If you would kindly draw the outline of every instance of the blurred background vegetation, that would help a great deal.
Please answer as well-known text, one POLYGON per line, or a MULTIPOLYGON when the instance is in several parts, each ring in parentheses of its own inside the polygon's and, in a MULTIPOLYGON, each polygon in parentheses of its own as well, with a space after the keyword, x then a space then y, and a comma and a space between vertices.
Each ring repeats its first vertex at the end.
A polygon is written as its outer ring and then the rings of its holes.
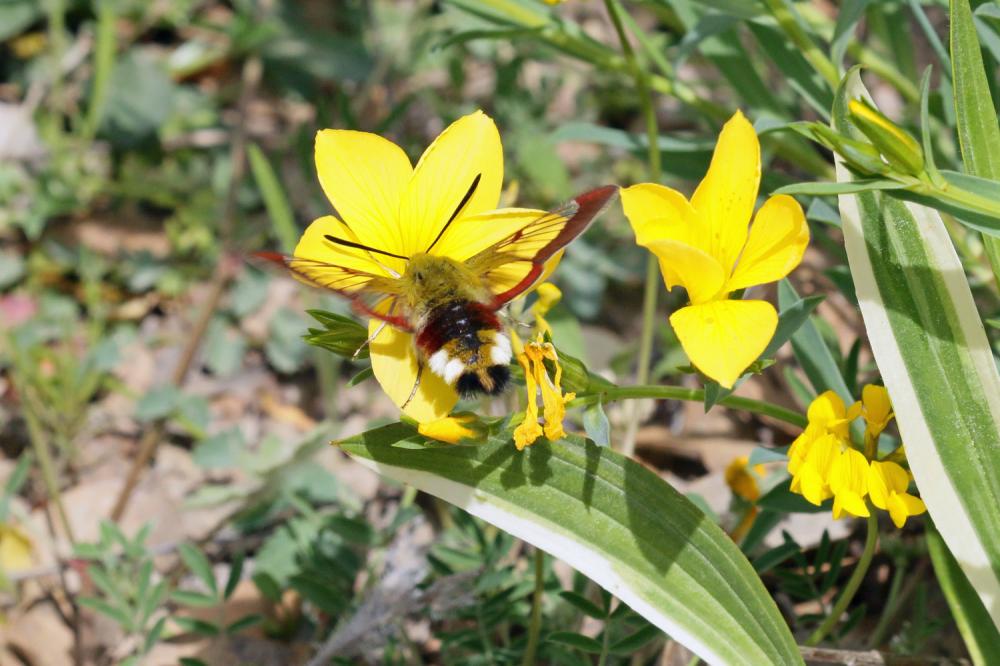
MULTIPOLYGON (((524 544, 441 503, 381 481, 326 443, 397 418, 398 413, 368 377, 363 359, 351 362, 305 343, 310 307, 346 314, 344 304, 245 262, 250 251, 291 250, 305 224, 331 210, 316 181, 312 152, 317 128, 351 128, 384 134, 414 158, 451 120, 482 107, 499 125, 506 156, 506 203, 546 208, 597 184, 648 181, 646 134, 636 87, 602 2, 571 0, 555 7, 531 0, 230 0, 0 0, 0 482, 3 664, 205 663, 521 663, 535 573, 524 544)), ((834 83, 815 73, 811 44, 836 64, 864 63, 880 107, 901 123, 915 126, 919 71, 934 65, 933 122, 951 128, 944 2, 926 1, 645 0, 627 3, 626 26, 654 94, 664 182, 688 193, 705 172, 720 124, 741 107, 761 133, 765 160, 762 195, 791 182, 832 179, 831 157, 786 127, 793 120, 827 120, 834 83)), ((634 373, 645 259, 616 208, 570 248, 555 277, 566 297, 551 319, 559 347, 611 380, 634 373)), ((798 344, 780 354, 781 365, 746 383, 740 393, 801 410, 824 387, 817 357, 854 392, 874 375, 844 255, 834 199, 804 198, 815 242, 792 280, 800 295, 825 295, 798 344)), ((699 405, 661 402, 643 407, 637 455, 730 528, 749 508, 725 486, 724 469, 759 445, 784 446, 798 433, 777 422, 699 405)), ((959 657, 965 652, 929 567, 920 529, 908 530, 887 541, 840 640, 844 646, 959 657)), ((745 549, 800 636, 815 624, 857 546, 858 533, 764 488, 769 520, 745 549)), ((688 663, 688 653, 584 579, 549 561, 539 660, 545 663, 688 663)), ((662 293, 651 381, 698 385, 665 319, 684 296, 662 293)), ((954 235, 983 311, 996 322, 1000 303, 979 237, 956 226, 954 235)), ((996 100, 1000 5, 973 2, 996 100)), ((944 129, 933 136, 940 166, 959 163, 955 138, 944 129)), ((615 433, 626 421, 625 409, 607 407, 615 433)))

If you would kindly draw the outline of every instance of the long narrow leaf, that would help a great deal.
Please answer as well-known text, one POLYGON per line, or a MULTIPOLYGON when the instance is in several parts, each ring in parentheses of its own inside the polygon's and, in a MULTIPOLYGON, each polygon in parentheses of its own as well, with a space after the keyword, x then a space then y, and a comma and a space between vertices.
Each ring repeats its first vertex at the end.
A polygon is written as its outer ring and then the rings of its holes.
POLYGON ((926 532, 927 547, 934 567, 936 577, 948 602, 957 625, 974 663, 978 666, 985 666, 990 663, 991 656, 1000 655, 1000 632, 992 622, 980 599, 932 523, 929 523, 926 532))
MULTIPOLYGON (((952 55, 952 76, 955 88, 954 95, 957 127, 961 151, 966 169, 971 174, 1000 182, 1000 124, 994 107, 971 7, 968 0, 951 0, 951 17, 950 40, 952 55)), ((1000 238, 985 237, 984 244, 995 274, 1000 281, 1000 238)))
MULTIPOLYGON (((871 346, 894 407, 910 466, 921 494, 944 539, 995 622, 1000 625, 1000 464, 1000 376, 960 262, 938 212, 920 205, 903 202, 877 191, 840 196, 840 205, 848 257, 871 346)), ((846 106, 849 97, 867 96, 856 70, 852 70, 839 91, 833 115, 836 129, 846 134, 853 132, 846 106)), ((846 180, 853 177, 838 158, 838 178, 846 180)))
POLYGON ((541 442, 520 453, 508 442, 462 447, 413 448, 414 427, 395 423, 340 442, 341 448, 379 472, 450 502, 570 564, 616 596, 656 626, 712 664, 802 664, 791 633, 751 565, 724 532, 690 502, 648 469, 604 447, 566 440, 553 444, 541 442), (406 447, 393 445, 407 439, 406 447))

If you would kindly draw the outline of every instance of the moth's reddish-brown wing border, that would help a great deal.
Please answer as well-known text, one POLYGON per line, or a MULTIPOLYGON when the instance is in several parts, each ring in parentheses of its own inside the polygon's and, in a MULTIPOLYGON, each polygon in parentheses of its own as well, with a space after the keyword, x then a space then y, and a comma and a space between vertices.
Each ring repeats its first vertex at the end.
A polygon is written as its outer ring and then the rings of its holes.
POLYGON ((380 289, 372 285, 388 287, 391 283, 389 278, 329 263, 271 252, 254 252, 252 256, 286 268, 296 275, 301 281, 319 288, 332 291, 349 300, 356 313, 386 322, 399 329, 413 332, 406 316, 389 314, 379 311, 377 306, 379 302, 397 295, 385 288, 380 289), (321 281, 308 274, 300 267, 307 264, 317 269, 321 269, 328 274, 329 280, 321 281))
POLYGON ((494 295, 493 308, 498 309, 528 289, 542 274, 545 262, 585 230, 597 215, 606 208, 617 194, 619 187, 612 185, 608 185, 584 193, 571 200, 566 206, 529 223, 510 236, 492 246, 487 250, 470 259, 469 264, 473 266, 478 258, 503 252, 503 248, 511 246, 529 237, 534 231, 547 230, 557 220, 564 225, 557 235, 545 245, 536 251, 532 258, 514 257, 509 261, 531 261, 532 267, 524 278, 513 287, 505 291, 494 295), (561 222, 564 217, 568 217, 567 221, 561 222))

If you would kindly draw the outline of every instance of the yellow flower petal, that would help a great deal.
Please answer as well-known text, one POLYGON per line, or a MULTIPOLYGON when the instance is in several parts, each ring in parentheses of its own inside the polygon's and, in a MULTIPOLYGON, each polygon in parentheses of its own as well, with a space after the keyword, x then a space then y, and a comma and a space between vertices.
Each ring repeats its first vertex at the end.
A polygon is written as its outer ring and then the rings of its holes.
POLYGON ((481 429, 475 427, 478 423, 477 415, 470 413, 461 413, 435 421, 418 424, 418 432, 423 436, 450 444, 456 444, 463 440, 477 439, 483 435, 481 429))
POLYGON ((849 488, 864 496, 868 491, 868 478, 869 463, 862 453, 852 448, 846 448, 834 460, 831 466, 830 481, 831 489, 835 492, 841 489, 849 488))
MULTIPOLYGON (((452 223, 435 246, 431 254, 446 256, 462 262, 515 233, 530 223, 550 214, 548 211, 520 208, 503 208, 473 215, 463 215, 452 223)), ((557 236, 561 228, 554 224, 550 232, 533 234, 530 246, 527 244, 517 247, 504 248, 509 251, 519 251, 518 255, 530 258, 535 252, 557 236)))
POLYGON ((703 223, 687 199, 675 190, 655 183, 641 183, 621 190, 621 199, 624 212, 633 230, 638 245, 648 247, 649 243, 656 240, 675 240, 709 252, 703 223))
MULTIPOLYGON (((369 252, 329 242, 324 236, 329 235, 351 241, 361 242, 349 227, 333 216, 324 216, 314 221, 306 230, 292 253, 296 257, 329 263, 378 275, 387 275, 369 252)), ((379 263, 398 271, 404 268, 406 262, 379 255, 379 263)), ((358 282, 360 287, 364 282, 358 282)))
POLYGON ((30 539, 23 531, 11 525, 0 524, 0 570, 8 573, 31 568, 34 564, 33 545, 30 539))
POLYGON ((796 200, 786 195, 776 195, 767 200, 758 212, 750 229, 746 244, 731 277, 726 286, 727 291, 773 282, 786 276, 799 264, 809 241, 809 231, 803 210, 796 200))
POLYGON ((846 514, 852 515, 858 517, 868 517, 870 512, 861 495, 849 490, 834 494, 834 501, 832 509, 832 514, 834 519, 840 519, 846 514))
POLYGON ((709 230, 709 251, 725 268, 728 276, 744 246, 759 187, 761 170, 759 141, 753 127, 738 110, 722 129, 707 174, 694 193, 691 203, 705 221, 709 230))
POLYGON ((689 359, 702 372, 726 388, 730 388, 748 366, 759 357, 771 339, 777 326, 777 313, 772 305, 764 301, 748 300, 721 300, 682 308, 671 315, 670 321, 689 359))
POLYGON ((799 473, 796 477, 797 483, 793 484, 792 492, 798 492, 808 501, 817 506, 821 505, 824 500, 829 498, 831 494, 823 476, 812 463, 806 462, 800 469, 799 473))
POLYGON ((399 209, 403 194, 411 178, 412 168, 406 155, 398 146, 380 136, 371 133, 345 130, 322 130, 317 133, 315 144, 315 160, 321 187, 343 221, 351 228, 361 243, 389 252, 403 253, 399 209))
POLYGON ((763 465, 755 465, 752 470, 748 465, 750 456, 744 455, 736 458, 728 465, 725 471, 725 481, 735 495, 752 502, 758 499, 760 495, 760 489, 757 479, 763 477, 765 471, 763 465))
POLYGON ((922 500, 914 496, 908 494, 892 493, 888 499, 887 508, 894 523, 897 528, 902 528, 905 524, 906 520, 909 516, 920 515, 926 511, 926 507, 922 500))
POLYGON ((893 462, 886 462, 872 461, 868 472, 869 486, 869 491, 873 504, 880 509, 887 509, 891 495, 898 493, 905 493, 909 485, 909 475, 901 466, 893 462))
POLYGON ((887 390, 884 386, 873 385, 869 384, 863 388, 862 397, 862 414, 866 423, 867 434, 871 437, 877 437, 885 428, 892 417, 892 409, 887 390))
MULTIPOLYGON (((386 326, 370 346, 371 365, 376 379, 393 402, 401 408, 411 394, 416 380, 418 363, 412 334, 386 326)), ((425 367, 416 393, 403 410, 409 416, 420 423, 436 421, 448 415, 459 399, 456 391, 439 376, 425 367)), ((372 320, 369 324, 369 335, 373 334, 381 322, 372 320)))
POLYGON ((457 219, 495 209, 499 201, 503 177, 503 155, 500 137, 493 120, 480 110, 457 120, 442 132, 421 156, 403 196, 400 211, 402 241, 405 255, 426 251, 463 200, 477 176, 481 180, 457 219))
POLYGON ((821 431, 828 431, 841 438, 847 438, 851 419, 853 420, 842 399, 833 390, 829 390, 816 397, 807 409, 807 416, 810 428, 815 428, 821 431))
POLYGON ((658 258, 663 279, 668 290, 676 286, 682 286, 687 290, 689 300, 694 304, 706 303, 719 296, 725 280, 725 273, 722 266, 711 256, 697 248, 674 240, 663 239, 650 242, 649 248, 658 258))

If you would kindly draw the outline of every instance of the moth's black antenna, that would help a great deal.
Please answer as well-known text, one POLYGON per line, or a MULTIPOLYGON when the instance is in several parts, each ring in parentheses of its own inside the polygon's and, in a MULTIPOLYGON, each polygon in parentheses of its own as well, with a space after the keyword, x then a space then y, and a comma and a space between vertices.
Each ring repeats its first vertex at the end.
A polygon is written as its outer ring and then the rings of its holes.
POLYGON ((362 244, 328 235, 324 235, 325 239, 333 243, 344 246, 358 249, 408 261, 411 258, 401 255, 392 253, 367 246, 362 244))
POLYGON ((457 207, 440 231, 434 240, 425 251, 426 254, 434 247, 454 220, 467 204, 476 190, 481 179, 481 174, 477 174, 468 190, 459 203, 457 207))

